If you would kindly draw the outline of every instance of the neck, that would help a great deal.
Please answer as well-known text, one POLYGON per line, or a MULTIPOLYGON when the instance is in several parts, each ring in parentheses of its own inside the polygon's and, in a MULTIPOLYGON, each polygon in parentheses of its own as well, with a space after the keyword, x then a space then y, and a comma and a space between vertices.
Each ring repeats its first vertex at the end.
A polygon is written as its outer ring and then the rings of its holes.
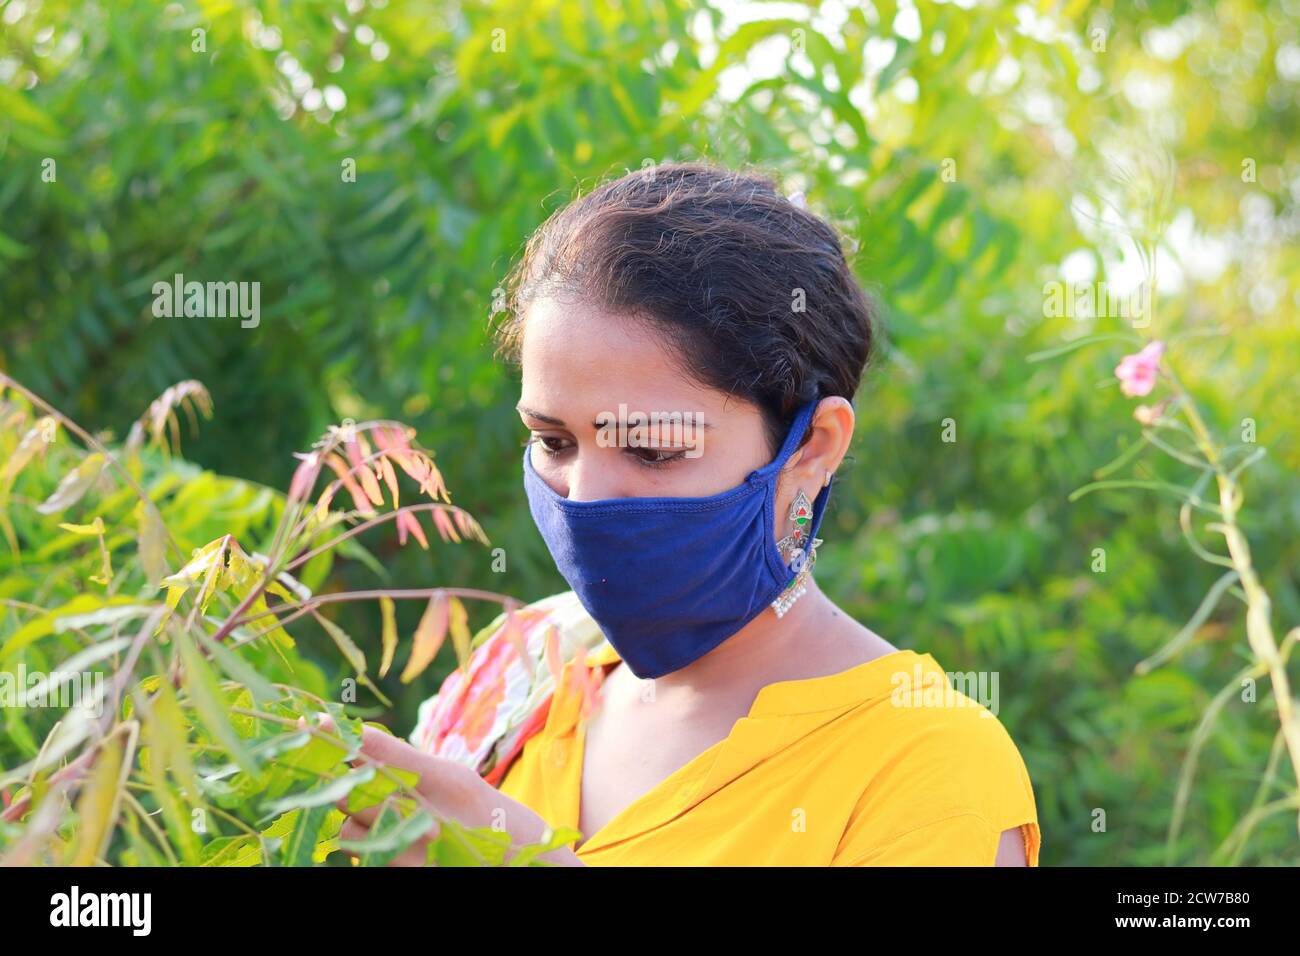
POLYGON ((820 589, 814 576, 808 575, 805 592, 780 619, 770 605, 752 621, 712 651, 683 668, 656 679, 657 686, 671 691, 681 688, 684 693, 700 693, 733 684, 745 684, 756 679, 763 684, 792 669, 792 664, 806 654, 811 644, 821 645, 835 636, 835 618, 845 622, 845 617, 820 589))

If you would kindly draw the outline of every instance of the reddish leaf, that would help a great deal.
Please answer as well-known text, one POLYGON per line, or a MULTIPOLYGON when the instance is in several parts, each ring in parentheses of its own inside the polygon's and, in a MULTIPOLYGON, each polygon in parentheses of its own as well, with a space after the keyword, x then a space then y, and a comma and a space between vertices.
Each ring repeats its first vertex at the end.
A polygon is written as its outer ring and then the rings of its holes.
POLYGON ((401 683, 408 683, 425 670, 435 657, 446 637, 450 619, 450 608, 447 595, 439 590, 431 599, 415 631, 412 651, 405 668, 400 677, 401 683))

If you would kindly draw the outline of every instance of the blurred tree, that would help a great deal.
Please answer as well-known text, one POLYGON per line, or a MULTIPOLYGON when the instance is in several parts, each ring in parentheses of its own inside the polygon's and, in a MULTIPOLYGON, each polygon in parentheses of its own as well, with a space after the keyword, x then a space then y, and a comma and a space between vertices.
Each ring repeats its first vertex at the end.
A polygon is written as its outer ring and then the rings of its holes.
MULTIPOLYGON (((1185 622, 1214 575, 1184 551, 1175 513, 1134 494, 1066 502, 1068 493, 1137 439, 1128 401, 1102 390, 1121 351, 1105 342, 1038 365, 1026 357, 1086 336, 1130 330, 1113 314, 1050 314, 1050 283, 1130 282, 1141 273, 1143 245, 1114 227, 1115 174, 1161 151, 1174 163, 1150 261, 1159 277, 1156 317, 1142 335, 1184 336, 1184 377, 1208 385, 1208 412, 1229 431, 1251 419, 1270 455, 1251 474, 1246 524, 1281 618, 1297 619, 1297 289, 1300 4, 1293 0, 974 3, 561 3, 557 0, 445 3, 119 3, 13 0, 0 4, 0 366, 89 426, 118 428, 172 381, 197 377, 211 389, 218 414, 184 450, 208 467, 284 487, 299 450, 333 420, 393 413, 420 427, 459 497, 509 559, 506 586, 485 552, 468 548, 398 557, 387 539, 367 540, 396 577, 476 582, 531 598, 563 586, 529 520, 519 484, 516 384, 492 358, 486 334, 498 281, 531 230, 575 190, 649 162, 699 157, 772 169, 852 238, 858 272, 888 308, 885 351, 859 398, 860 434, 826 523, 818 577, 836 600, 892 641, 929 650, 949 669, 1001 669, 1004 721, 1026 754, 1041 806, 1045 863, 1158 862, 1188 734, 1245 640, 1230 607, 1177 662, 1140 679, 1131 670, 1185 622), (154 318, 152 286, 178 273, 195 280, 260 282, 262 319, 154 318), (1094 809, 1107 810, 1108 831, 1093 832, 1094 809)), ((1209 747, 1180 853, 1198 860, 1224 838, 1252 795, 1254 780, 1227 770, 1260 765, 1271 741, 1270 721, 1231 707, 1209 747)), ((1281 821, 1265 826, 1251 862, 1295 861, 1295 834, 1281 821)), ((394 694, 407 726, 427 685, 394 694)))

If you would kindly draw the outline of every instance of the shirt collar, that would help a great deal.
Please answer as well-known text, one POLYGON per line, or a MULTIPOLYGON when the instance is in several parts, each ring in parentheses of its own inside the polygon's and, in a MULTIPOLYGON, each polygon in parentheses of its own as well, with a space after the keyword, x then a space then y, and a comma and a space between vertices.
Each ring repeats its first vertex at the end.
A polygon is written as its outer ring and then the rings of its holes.
MULTIPOLYGON (((925 673, 945 673, 931 655, 904 649, 889 653, 830 675, 774 682, 760 689, 748 714, 748 718, 771 717, 838 709, 892 694, 901 681, 907 680, 910 685, 921 686, 925 673)), ((607 639, 588 651, 586 661, 587 666, 603 666, 620 661, 621 657, 607 639)))
MULTIPOLYGON (((686 811, 737 778, 849 710, 871 700, 889 696, 901 681, 923 679, 926 672, 944 673, 930 655, 902 649, 831 675, 776 682, 760 689, 747 716, 737 720, 728 736, 682 767, 622 811, 582 845, 580 853, 587 853, 640 836, 686 811)), ((546 763, 554 791, 571 799, 559 808, 574 827, 577 823, 581 769, 553 767, 546 763), (561 781, 565 769, 579 777, 561 781)), ((577 695, 569 695, 562 714, 556 713, 554 731, 582 735, 585 744, 584 728, 577 727, 577 695)), ((591 649, 584 658, 588 666, 608 665, 622 659, 606 640, 591 649)), ((580 759, 580 747, 573 754, 580 759)))

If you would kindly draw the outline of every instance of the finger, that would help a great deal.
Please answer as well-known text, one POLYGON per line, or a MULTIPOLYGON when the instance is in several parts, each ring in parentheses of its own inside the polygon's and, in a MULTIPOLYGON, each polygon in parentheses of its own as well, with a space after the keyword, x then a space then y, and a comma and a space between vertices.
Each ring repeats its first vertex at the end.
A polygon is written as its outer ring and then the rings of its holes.
MULTIPOLYGON (((331 717, 328 713, 322 712, 317 712, 313 715, 313 722, 316 728, 331 733, 336 729, 331 717)), ((307 730, 312 729, 308 721, 308 717, 304 715, 299 717, 297 721, 297 727, 301 730, 307 730)))
POLYGON ((418 777, 413 786, 415 791, 434 803, 447 808, 455 808, 477 799, 483 787, 489 787, 474 769, 453 759, 430 755, 406 741, 377 728, 363 725, 361 753, 368 758, 379 761, 386 765, 416 772, 418 777))
POLYGON ((409 867, 421 867, 426 865, 427 853, 427 843, 421 839, 389 862, 388 866, 409 867))
MULTIPOLYGON (((363 724, 361 753, 371 760, 405 769, 414 770, 424 774, 438 769, 436 761, 401 738, 372 726, 363 724)), ((337 729, 329 713, 317 712, 314 717, 317 728, 331 734, 337 729)), ((298 719, 299 728, 308 729, 307 717, 303 716, 298 719)), ((350 761, 354 767, 362 766, 367 762, 359 757, 350 761)))
POLYGON ((352 841, 362 839, 368 835, 369 831, 368 825, 354 818, 350 817, 343 822, 339 832, 339 839, 345 841, 352 841))
MULTIPOLYGON (((359 840, 367 836, 369 831, 367 826, 349 817, 342 823, 337 839, 344 842, 359 840)), ((360 858, 356 851, 340 846, 338 850, 352 857, 360 858)))
MULTIPOLYGON (((418 867, 426 865, 429 837, 426 835, 389 862, 389 866, 418 867)), ((370 830, 367 824, 354 817, 350 817, 343 822, 339 832, 338 839, 345 842, 364 839, 370 835, 370 830)), ((360 855, 357 851, 340 847, 341 851, 360 860, 360 855)))
MULTIPOLYGON (((341 810, 368 827, 374 827, 381 814, 386 814, 386 819, 395 819, 403 810, 398 804, 398 796, 390 795, 377 804, 353 811, 347 810, 346 805, 347 797, 342 798, 338 805, 341 810)), ((408 806, 411 798, 405 798, 408 806)))
POLYGON ((369 725, 363 725, 361 751, 368 756, 385 764, 415 770, 426 770, 431 758, 407 742, 391 734, 369 725))

